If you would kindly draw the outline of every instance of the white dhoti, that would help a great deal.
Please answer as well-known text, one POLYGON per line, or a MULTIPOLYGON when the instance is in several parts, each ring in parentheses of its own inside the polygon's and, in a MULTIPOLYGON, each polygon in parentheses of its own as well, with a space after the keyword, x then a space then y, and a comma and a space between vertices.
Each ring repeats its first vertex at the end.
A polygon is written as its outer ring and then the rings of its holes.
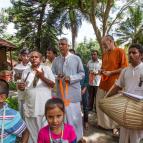
POLYGON ((39 130, 47 123, 45 118, 44 116, 45 104, 47 100, 51 98, 51 90, 48 90, 48 87, 39 87, 41 88, 26 89, 25 101, 24 108, 25 121, 28 129, 30 133, 30 137, 28 143, 37 143, 37 139, 39 130))
POLYGON ((25 117, 25 121, 30 134, 29 138, 28 143, 37 143, 38 133, 41 128, 44 127, 45 123, 45 118, 42 116, 38 116, 36 117, 25 117))
POLYGON ((120 130, 120 134, 119 143, 140 143, 140 140, 143 139, 143 130, 138 130, 128 129, 121 127, 120 130))
POLYGON ((24 101, 25 96, 25 91, 22 91, 18 90, 18 108, 22 118, 24 119, 24 105, 23 107, 25 100, 24 101))
POLYGON ((80 102, 76 102, 78 103, 70 103, 70 105, 66 107, 66 117, 67 123, 73 126, 75 130, 77 137, 77 141, 79 141, 83 136, 83 127, 82 118, 81 109, 80 102))
POLYGON ((106 129, 112 129, 117 128, 118 124, 117 126, 117 123, 110 118, 103 112, 101 110, 99 107, 99 101, 103 99, 106 94, 106 91, 102 90, 103 89, 98 88, 96 99, 96 105, 97 117, 97 121, 98 125, 106 129))
POLYGON ((23 107, 24 103, 24 100, 19 100, 18 98, 18 109, 20 113, 22 118, 24 119, 24 111, 23 107))

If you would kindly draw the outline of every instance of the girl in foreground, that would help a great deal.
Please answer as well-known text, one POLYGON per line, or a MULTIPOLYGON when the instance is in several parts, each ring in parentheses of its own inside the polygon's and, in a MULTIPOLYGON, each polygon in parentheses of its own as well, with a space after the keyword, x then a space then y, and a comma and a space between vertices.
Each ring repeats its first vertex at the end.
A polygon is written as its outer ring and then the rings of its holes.
POLYGON ((64 124, 64 120, 65 108, 64 104, 62 100, 58 98, 53 98, 48 100, 45 105, 45 116, 48 122, 48 125, 44 127, 39 131, 38 138, 38 143, 76 143, 76 135, 74 130, 72 126, 67 124, 64 124))

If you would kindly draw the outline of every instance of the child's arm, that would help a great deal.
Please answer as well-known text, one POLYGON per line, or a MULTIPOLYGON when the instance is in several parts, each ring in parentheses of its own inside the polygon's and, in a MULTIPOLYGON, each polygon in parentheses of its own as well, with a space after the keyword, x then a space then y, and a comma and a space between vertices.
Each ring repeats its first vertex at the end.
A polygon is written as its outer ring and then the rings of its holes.
POLYGON ((29 132, 27 128, 26 128, 24 132, 22 134, 22 143, 28 143, 29 136, 29 132))

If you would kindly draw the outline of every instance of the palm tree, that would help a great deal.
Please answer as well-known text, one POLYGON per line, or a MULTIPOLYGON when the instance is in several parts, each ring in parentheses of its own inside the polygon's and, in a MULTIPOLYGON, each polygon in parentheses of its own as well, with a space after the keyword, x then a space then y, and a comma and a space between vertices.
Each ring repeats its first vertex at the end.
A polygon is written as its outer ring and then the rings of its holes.
POLYGON ((123 20, 124 15, 123 14, 124 11, 127 10, 128 7, 134 3, 135 3, 135 0, 116 0, 79 0, 80 2, 80 9, 84 14, 88 16, 89 22, 92 24, 94 32, 95 32, 96 38, 99 43, 102 50, 103 51, 101 44, 101 40, 103 36, 110 33, 113 27, 118 24, 121 20, 123 20))
POLYGON ((78 31, 81 25, 82 25, 82 21, 85 17, 81 12, 78 7, 78 4, 76 0, 64 1, 65 2, 58 0, 53 0, 55 1, 51 1, 55 4, 51 4, 52 8, 51 19, 52 20, 54 16, 55 22, 55 26, 58 30, 60 35, 61 34, 65 34, 61 31, 63 31, 63 28, 69 29, 71 31, 72 39, 72 48, 76 47, 75 46, 75 40, 78 34, 78 31))
POLYGON ((59 18, 60 23, 60 27, 64 27, 70 30, 71 30, 72 40, 72 47, 74 50, 75 44, 75 40, 78 34, 78 31, 80 27, 82 24, 82 18, 83 18, 81 13, 77 9, 73 9, 70 8, 66 9, 65 9, 59 18))
POLYGON ((116 29, 116 34, 119 38, 118 42, 119 44, 123 44, 123 43, 127 45, 129 45, 131 43, 143 43, 143 16, 142 12, 143 12, 140 6, 137 6, 133 7, 129 7, 129 13, 128 17, 125 21, 120 24, 119 28, 116 29))

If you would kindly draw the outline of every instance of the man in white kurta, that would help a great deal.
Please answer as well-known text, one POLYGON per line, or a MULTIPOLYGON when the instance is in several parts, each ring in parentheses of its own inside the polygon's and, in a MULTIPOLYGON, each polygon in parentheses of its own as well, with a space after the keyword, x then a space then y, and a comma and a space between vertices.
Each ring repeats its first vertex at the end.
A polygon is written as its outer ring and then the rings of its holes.
MULTIPOLYGON (((14 80, 17 81, 22 78, 21 77, 23 71, 31 66, 31 63, 29 61, 29 50, 25 48, 24 48, 20 50, 20 53, 21 63, 17 64, 14 68, 13 70, 14 80)), ((19 90, 18 90, 18 105, 21 116, 24 117, 23 109, 24 99, 24 92, 19 90)))
MULTIPOLYGON (((143 47, 140 45, 138 44, 134 44, 129 47, 129 60, 131 64, 132 65, 130 65, 122 71, 119 78, 112 89, 111 90, 107 95, 107 96, 116 94, 118 90, 123 89, 127 92, 130 93, 137 95, 143 96, 143 63, 141 62, 143 51, 143 47)), ((121 127, 120 130, 120 136, 119 143, 139 143, 140 141, 143 137, 143 130, 139 130, 127 129, 123 127, 121 127)))
POLYGON ((46 52, 46 60, 44 64, 49 67, 52 68, 52 64, 57 55, 57 53, 56 49, 52 48, 48 48, 46 52))
POLYGON ((88 85, 89 93, 89 111, 92 111, 95 106, 95 113, 96 111, 96 98, 97 90, 99 86, 101 78, 101 76, 96 74, 99 72, 97 71, 100 71, 102 63, 103 62, 99 59, 98 58, 98 52, 99 51, 96 50, 92 51, 91 56, 92 57, 91 60, 89 60, 87 64, 87 68, 89 69, 89 87, 88 85))
MULTIPOLYGON (((33 65, 29 68, 23 71, 22 75, 22 79, 25 81, 25 85, 24 89, 25 93, 25 102, 24 107, 25 119, 27 126, 28 129, 30 133, 30 136, 29 143, 37 143, 37 139, 38 133, 40 129, 44 124, 44 114, 45 104, 47 100, 51 98, 51 88, 52 86, 53 88, 55 79, 51 69, 44 65, 42 65, 40 64, 41 60, 41 54, 35 51, 30 54, 30 60, 32 64, 33 65)), ((23 90, 22 85, 20 87, 21 90, 23 90)))
POLYGON ((61 55, 57 57, 56 58, 54 61, 52 66, 52 70, 56 77, 57 93, 58 96, 64 100, 65 100, 70 101, 69 105, 67 106, 66 107, 66 116, 67 122, 73 126, 76 132, 77 137, 77 141, 79 141, 83 136, 83 129, 82 120, 80 103, 81 101, 81 90, 80 81, 84 76, 84 69, 81 60, 78 56, 75 55, 70 53, 68 47, 69 49, 68 40, 65 38, 63 38, 59 40, 59 49, 61 53, 61 55), (59 78, 61 78, 64 91, 64 99, 63 98, 61 92, 60 83, 59 78), (68 80, 68 95, 67 92, 66 87, 66 83, 68 80))
MULTIPOLYGON (((57 50, 54 48, 48 48, 46 52, 46 60, 44 64, 45 65, 49 67, 51 70, 53 62, 57 55, 57 50)), ((56 97, 56 85, 55 85, 52 90, 52 97, 56 97)))

